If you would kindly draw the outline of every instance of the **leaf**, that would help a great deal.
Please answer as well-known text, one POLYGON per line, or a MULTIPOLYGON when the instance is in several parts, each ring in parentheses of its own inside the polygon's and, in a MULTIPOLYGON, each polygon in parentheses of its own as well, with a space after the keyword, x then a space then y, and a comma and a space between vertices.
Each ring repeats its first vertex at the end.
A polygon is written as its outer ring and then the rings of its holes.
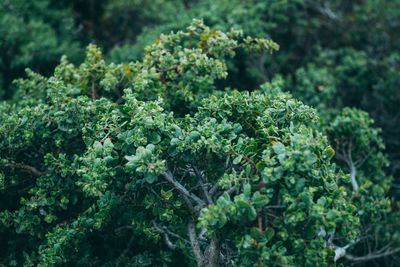
POLYGON ((241 133, 239 132, 242 130, 242 126, 238 123, 235 123, 234 126, 234 130, 235 134, 241 133))
POLYGON ((158 176, 154 174, 151 174, 147 173, 144 178, 146 182, 151 184, 158 180, 158 176))
POLYGON ((240 163, 243 157, 242 155, 237 155, 239 156, 235 157, 234 161, 233 159, 233 164, 237 165, 238 164, 240 163))
POLYGON ((251 237, 255 239, 256 241, 261 242, 265 240, 266 238, 266 236, 261 232, 259 228, 255 227, 253 227, 250 229, 250 233, 251 237))
POLYGON ((264 231, 264 233, 268 242, 269 241, 272 239, 275 234, 275 232, 273 228, 269 227, 267 227, 264 231))
POLYGON ((161 137, 158 133, 154 132, 153 131, 150 135, 150 136, 148 140, 150 142, 153 144, 157 144, 161 141, 161 137))
POLYGON ((253 196, 252 201, 255 206, 255 207, 260 208, 268 204, 269 202, 269 200, 267 196, 263 195, 258 192, 256 192, 253 196))
POLYGON ((199 140, 200 138, 200 133, 197 131, 192 131, 189 135, 190 138, 192 142, 195 142, 199 140))
POLYGON ((145 120, 145 127, 148 128, 152 128, 152 127, 154 123, 153 119, 151 117, 147 117, 145 120))
POLYGON ((320 198, 319 198, 317 202, 317 204, 322 205, 320 206, 324 206, 326 202, 326 198, 324 196, 320 198))
POLYGON ((225 214, 223 213, 219 213, 219 222, 218 227, 221 228, 227 223, 227 218, 225 214))
POLYGON ((285 147, 282 143, 278 142, 274 143, 272 147, 273 147, 274 152, 279 155, 285 152, 285 147))
POLYGON ((236 206, 240 209, 248 209, 250 208, 250 204, 247 202, 243 200, 239 199, 240 200, 235 201, 236 206))
POLYGON ((323 152, 323 157, 329 160, 335 155, 335 152, 333 148, 331 147, 326 148, 323 152))
POLYGON ((251 191, 251 185, 247 183, 247 184, 244 185, 244 190, 243 190, 244 192, 244 196, 246 200, 249 200, 250 199, 251 191))
POLYGON ((112 148, 110 149, 114 148, 114 146, 110 138, 107 138, 104 142, 103 146, 105 147, 103 148, 112 148))
POLYGON ((338 215, 338 211, 336 210, 331 210, 327 213, 326 218, 327 220, 331 220, 335 219, 338 215))
POLYGON ((93 145, 94 150, 97 155, 101 155, 102 154, 103 146, 99 141, 95 141, 93 145))

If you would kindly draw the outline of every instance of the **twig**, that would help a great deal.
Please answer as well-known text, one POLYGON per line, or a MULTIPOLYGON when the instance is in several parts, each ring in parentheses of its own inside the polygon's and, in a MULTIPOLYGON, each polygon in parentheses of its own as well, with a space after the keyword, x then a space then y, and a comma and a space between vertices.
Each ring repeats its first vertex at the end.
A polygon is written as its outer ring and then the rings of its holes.
POLYGON ((188 244, 190 243, 190 242, 179 235, 168 230, 158 224, 153 220, 153 225, 155 229, 158 233, 160 233, 164 234, 165 241, 167 244, 167 246, 171 248, 171 243, 176 249, 176 245, 172 244, 172 243, 169 238, 169 235, 178 239, 179 239, 184 242, 188 244))
POLYGON ((214 202, 209 193, 207 190, 206 185, 205 186, 204 181, 202 173, 194 166, 192 166, 193 169, 195 174, 198 178, 199 183, 203 193, 209 205, 210 204, 214 204, 214 202))
POLYGON ((49 173, 49 171, 43 172, 40 171, 35 168, 36 167, 31 166, 21 163, 17 163, 11 162, 13 163, 8 164, 8 166, 13 167, 15 167, 26 171, 30 173, 36 177, 39 177, 48 173, 49 173))
POLYGON ((194 194, 193 193, 188 191, 184 186, 174 179, 174 178, 171 172, 167 169, 167 171, 166 171, 162 174, 166 180, 170 182, 181 194, 186 196, 187 197, 192 199, 202 207, 204 207, 206 206, 205 202, 198 197, 194 194))
POLYGON ((389 249, 382 253, 371 253, 364 256, 358 257, 354 256, 350 254, 346 254, 345 257, 347 259, 351 261, 359 262, 371 260, 383 257, 386 257, 400 252, 400 248, 395 248, 397 249, 389 249))

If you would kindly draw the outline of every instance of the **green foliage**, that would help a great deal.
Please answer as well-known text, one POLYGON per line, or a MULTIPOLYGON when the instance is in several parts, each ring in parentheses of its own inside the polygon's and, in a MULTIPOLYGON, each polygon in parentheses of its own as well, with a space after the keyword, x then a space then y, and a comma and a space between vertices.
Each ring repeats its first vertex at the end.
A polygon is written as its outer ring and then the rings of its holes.
POLYGON ((281 52, 273 57, 255 56, 239 50, 236 59, 228 60, 227 69, 230 74, 227 80, 216 83, 218 90, 227 87, 253 90, 260 84, 271 79, 279 73, 286 81, 286 89, 308 104, 320 106, 322 121, 326 124, 333 114, 345 106, 357 107, 367 111, 383 130, 382 137, 387 145, 386 151, 391 162, 390 171, 397 181, 399 168, 398 145, 397 141, 399 120, 397 104, 400 100, 398 89, 399 53, 400 44, 397 37, 400 16, 398 0, 339 1, 333 2, 324 0, 268 1, 253 0, 215 1, 207 0, 197 1, 177 0, 171 1, 123 0, 94 2, 80 1, 60 1, 44 0, 31 2, 15 1, 3 1, 1 47, 4 52, 0 60, 0 80, 1 84, 0 95, 10 100, 15 90, 9 86, 12 80, 23 75, 23 70, 28 67, 42 74, 50 74, 61 54, 68 54, 75 64, 80 57, 78 46, 82 49, 89 42, 94 42, 104 48, 106 60, 117 63, 141 59, 145 53, 144 48, 162 33, 175 32, 189 25, 193 17, 202 18, 214 29, 228 31, 232 28, 257 37, 271 37, 281 44, 281 52))
POLYGON ((373 120, 369 118, 368 113, 355 109, 345 108, 331 123, 328 128, 329 137, 336 151, 336 155, 337 159, 348 165, 350 173, 352 166, 357 169, 357 182, 363 184, 367 183, 377 188, 369 193, 378 196, 384 196, 383 192, 388 191, 391 181, 390 177, 387 176, 382 169, 388 165, 387 159, 383 155, 382 151, 385 147, 382 140, 379 135, 381 129, 375 129, 371 127, 373 120))
POLYGON ((126 0, 104 1, 13 1, 0 2, 0 49, 0 98, 12 99, 0 105, 0 240, 7 240, 0 247, 0 264, 15 266, 92 265, 140 266, 145 265, 252 265, 319 266, 362 263, 389 266, 395 264, 400 251, 398 188, 399 166, 399 40, 400 1, 374 0, 354 1, 298 0, 168 1, 126 0), (270 56, 265 53, 279 49, 270 36, 281 45, 279 53, 270 56), (85 60, 81 52, 89 41, 98 44, 87 46, 85 60), (192 17, 203 18, 209 28, 199 20, 192 21, 192 17), (11 83, 14 78, 22 76, 26 66, 26 76, 11 83), (282 90, 316 109, 304 105, 282 90), (62 54, 67 54, 53 71, 62 54))
POLYGON ((1 237, 9 241, 2 251, 3 264, 41 266, 95 264, 125 265, 129 264, 174 265, 183 261, 190 265, 229 264, 233 261, 243 266, 276 262, 288 265, 309 264, 329 265, 335 254, 319 233, 321 226, 329 233, 336 232, 338 240, 356 240, 358 220, 355 207, 348 202, 344 188, 337 185, 345 176, 329 163, 333 155, 325 137, 310 126, 319 120, 314 110, 273 88, 277 83, 264 85, 261 92, 233 92, 217 95, 210 95, 217 71, 224 69, 225 57, 234 55, 234 49, 269 50, 276 47, 272 40, 241 38, 239 32, 224 33, 210 30, 199 21, 194 21, 186 32, 173 33, 154 42, 143 61, 125 65, 105 64, 97 47, 88 46, 86 60, 77 68, 63 59, 52 77, 46 78, 30 72, 30 80, 18 80, 20 101, 17 106, 3 104, 0 148, 2 181, 1 237), (193 90, 193 98, 177 97, 176 85, 193 90), (115 104, 116 96, 109 88, 116 88, 118 83, 125 88, 120 104, 115 104), (189 103, 193 106, 185 116, 178 103, 189 103), (206 88, 193 86, 194 72, 206 88))
POLYGON ((390 171, 397 181, 399 161, 398 152, 400 148, 397 139, 399 135, 399 110, 397 104, 400 100, 398 87, 399 81, 399 53, 400 43, 396 37, 399 30, 399 1, 376 0, 360 1, 344 1, 306 0, 292 1, 214 1, 205 0, 201 1, 187 1, 183 11, 179 4, 175 11, 170 11, 171 17, 162 15, 163 21, 158 25, 146 26, 134 42, 127 42, 121 47, 116 47, 110 54, 113 61, 124 61, 140 58, 147 44, 162 33, 177 30, 188 25, 193 17, 204 18, 206 23, 216 29, 227 31, 231 28, 242 29, 244 33, 260 37, 270 36, 281 45, 280 52, 273 57, 255 57, 250 54, 239 52, 236 58, 228 62, 228 72, 231 74, 225 82, 218 83, 218 88, 222 89, 226 86, 243 89, 256 89, 259 84, 269 80, 278 74, 286 80, 286 90, 290 91, 295 97, 319 109, 323 125, 327 123, 340 109, 347 106, 361 108, 369 113, 383 130, 382 136, 387 146, 386 151, 391 162, 390 171))
POLYGON ((354 247, 350 248, 350 253, 357 255, 349 257, 357 258, 358 255, 378 255, 383 252, 391 252, 391 250, 381 250, 381 252, 372 252, 364 249, 373 245, 382 247, 391 246, 395 248, 400 245, 399 230, 395 222, 400 219, 400 214, 397 201, 386 196, 392 181, 391 176, 387 176, 383 170, 388 165, 388 161, 382 152, 384 145, 379 135, 381 129, 375 129, 371 127, 373 120, 369 117, 367 113, 356 109, 345 108, 340 114, 338 114, 330 124, 327 130, 329 138, 336 151, 336 159, 343 169, 347 169, 350 173, 350 177, 352 186, 348 188, 348 193, 352 195, 351 199, 353 203, 357 208, 357 212, 360 219, 361 227, 360 236, 354 247))

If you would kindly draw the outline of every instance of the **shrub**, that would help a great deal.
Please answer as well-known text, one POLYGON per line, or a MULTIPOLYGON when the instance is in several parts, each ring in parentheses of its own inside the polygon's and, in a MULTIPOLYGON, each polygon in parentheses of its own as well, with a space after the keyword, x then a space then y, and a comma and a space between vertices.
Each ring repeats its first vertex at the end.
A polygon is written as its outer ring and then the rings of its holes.
MULTIPOLYGON (((28 70, 29 78, 16 81, 18 104, 1 103, 0 118, 3 122, 0 128, 0 238, 7 241, 1 248, 1 263, 14 266, 23 264, 27 266, 82 265, 191 265, 204 266, 237 265, 245 266, 278 264, 292 266, 327 266, 352 255, 347 253, 360 239, 362 214, 356 209, 364 205, 354 201, 347 185, 351 179, 330 162, 335 153, 323 133, 315 129, 319 119, 314 110, 279 90, 279 80, 265 84, 252 93, 232 90, 214 91, 217 80, 227 77, 226 59, 241 50, 259 52, 276 50, 278 46, 271 40, 242 37, 240 31, 223 32, 212 30, 196 19, 186 30, 161 36, 146 51, 143 61, 124 64, 106 64, 99 49, 92 45, 88 46, 86 60, 77 68, 64 57, 51 78, 47 78, 28 70)), ((355 113, 375 139, 361 143, 382 148, 364 113, 355 113)), ((332 132, 341 132, 342 123, 332 123, 332 132)), ((385 253, 392 254, 397 250, 391 246, 382 248, 385 253)), ((387 210, 391 200, 381 200, 387 210)), ((353 115, 344 110, 344 117, 353 115)))

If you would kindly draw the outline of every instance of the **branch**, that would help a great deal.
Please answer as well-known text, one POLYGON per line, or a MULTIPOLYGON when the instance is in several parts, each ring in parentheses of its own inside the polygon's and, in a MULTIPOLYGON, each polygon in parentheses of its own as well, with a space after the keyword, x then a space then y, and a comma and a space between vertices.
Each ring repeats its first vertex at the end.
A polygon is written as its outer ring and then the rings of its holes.
POLYGON ((129 251, 135 239, 135 236, 132 236, 128 242, 127 247, 125 249, 120 255, 117 260, 118 263, 129 251))
POLYGON ((204 184, 203 174, 194 166, 192 167, 193 169, 195 174, 198 178, 200 186, 205 197, 209 205, 210 204, 214 204, 214 202, 210 195, 208 191, 207 192, 206 184, 204 184))
POLYGON ((330 8, 328 3, 324 3, 326 4, 323 6, 319 4, 316 3, 316 1, 305 1, 307 7, 312 9, 327 17, 332 20, 337 21, 341 19, 342 18, 341 14, 337 13, 336 13, 330 8))
POLYGON ((206 237, 204 236, 208 230, 207 228, 203 227, 202 227, 199 234, 198 233, 198 238, 202 241, 207 241, 206 237))
POLYGON ((201 181, 199 181, 201 187, 204 195, 209 205, 210 204, 214 204, 214 202, 209 193, 207 190, 206 185, 201 181))
POLYGON ((167 229, 165 229, 159 225, 153 220, 153 225, 156 232, 163 234, 165 243, 171 250, 174 250, 178 247, 170 240, 169 236, 172 236, 176 238, 181 240, 186 243, 189 243, 189 241, 188 241, 177 234, 176 234, 172 232, 167 229))
POLYGON ((197 265, 199 267, 205 267, 205 262, 204 258, 196 233, 195 225, 193 222, 189 222, 187 226, 188 228, 188 233, 190 240, 191 246, 193 250, 194 255, 196 259, 197 265))
POLYGON ((210 244, 207 248, 205 253, 205 257, 207 261, 207 266, 212 267, 216 267, 220 266, 219 264, 219 260, 220 252, 218 239, 216 237, 211 240, 210 244))
POLYGON ((281 209, 286 207, 283 205, 269 205, 264 207, 267 209, 281 209))
POLYGON ((229 193, 227 194, 230 195, 238 190, 239 189, 235 186, 233 186, 225 192, 229 193))
POLYGON ((24 163, 17 163, 11 162, 13 163, 8 164, 8 166, 13 167, 15 167, 26 171, 30 173, 36 177, 39 177, 48 173, 49 173, 48 171, 44 172, 42 172, 36 169, 35 167, 23 164, 24 163))
POLYGON ((345 152, 343 153, 342 158, 347 164, 350 170, 352 187, 354 192, 358 192, 358 188, 359 188, 356 178, 357 168, 356 170, 356 165, 353 160, 352 157, 352 140, 350 140, 349 144, 348 142, 347 155, 345 155, 345 152))
POLYGON ((324 226, 320 226, 320 229, 317 235, 322 237, 325 239, 324 244, 325 247, 329 247, 334 250, 335 254, 334 259, 335 262, 341 258, 346 255, 346 252, 348 248, 358 243, 361 239, 357 239, 353 241, 342 247, 339 247, 334 244, 333 245, 334 233, 330 235, 329 234, 328 240, 326 240, 327 232, 326 234, 325 228, 324 226))
POLYGON ((170 182, 181 194, 187 197, 192 199, 202 207, 206 207, 206 203, 201 199, 191 192, 188 191, 184 186, 174 179, 174 178, 171 172, 167 169, 167 171, 166 171, 162 174, 166 180, 170 182))
POLYGON ((351 178, 351 182, 353 187, 353 191, 356 192, 358 192, 358 184, 356 178, 356 173, 357 171, 355 166, 352 161, 351 163, 350 161, 350 165, 349 168, 350 166, 351 178))
POLYGON ((366 261, 375 259, 392 255, 400 252, 400 248, 395 248, 397 249, 389 249, 384 252, 380 253, 377 252, 368 254, 364 256, 358 257, 354 256, 350 254, 346 254, 345 257, 348 260, 358 262, 366 261))
POLYGON ((118 236, 122 236, 124 232, 129 231, 127 230, 132 230, 133 228, 133 227, 129 225, 124 225, 126 226, 117 227, 119 228, 114 229, 114 233, 118 236))
POLYGON ((372 154, 373 150, 372 150, 363 158, 361 158, 355 161, 355 164, 358 168, 362 166, 367 159, 368 159, 371 154, 372 154))
POLYGON ((353 241, 342 247, 338 247, 332 244, 332 245, 329 246, 333 249, 334 249, 335 255, 334 260, 335 262, 344 256, 348 255, 346 253, 346 252, 348 248, 354 245, 360 241, 360 239, 357 239, 353 241))
POLYGON ((214 186, 210 189, 209 193, 212 197, 217 191, 219 186, 218 182, 214 184, 214 186))

